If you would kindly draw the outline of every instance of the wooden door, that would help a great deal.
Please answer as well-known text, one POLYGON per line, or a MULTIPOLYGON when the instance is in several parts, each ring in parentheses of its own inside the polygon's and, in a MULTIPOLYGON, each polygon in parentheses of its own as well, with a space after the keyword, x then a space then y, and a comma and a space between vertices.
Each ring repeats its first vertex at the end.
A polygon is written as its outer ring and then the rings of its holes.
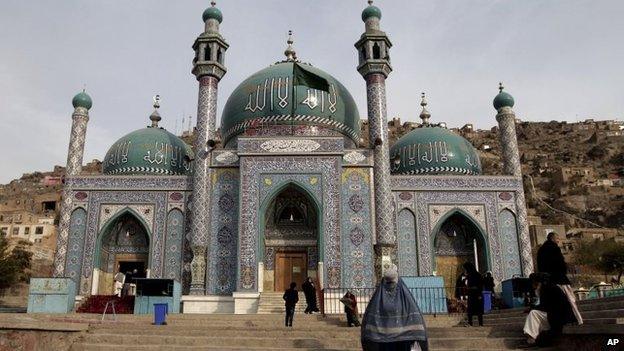
POLYGON ((283 291, 289 288, 291 282, 295 282, 299 291, 307 276, 307 253, 297 252, 287 252, 281 253, 277 252, 275 259, 275 291, 283 291))

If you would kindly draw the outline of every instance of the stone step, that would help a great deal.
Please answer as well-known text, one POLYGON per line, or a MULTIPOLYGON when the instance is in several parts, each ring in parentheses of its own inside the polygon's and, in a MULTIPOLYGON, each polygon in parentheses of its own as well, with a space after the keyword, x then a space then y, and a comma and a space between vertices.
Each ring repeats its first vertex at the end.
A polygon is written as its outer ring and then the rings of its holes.
MULTIPOLYGON (((592 311, 581 312, 581 316, 585 319, 602 318, 615 318, 624 317, 624 309, 618 309, 616 310, 592 311)), ((526 313, 521 312, 517 314, 508 314, 495 316, 493 315, 484 315, 484 320, 491 321, 505 320, 511 318, 526 317, 526 313)))
MULTIPOLYGON (((607 310, 620 309, 624 309, 624 301, 613 301, 609 302, 602 302, 595 304, 576 304, 581 312, 602 311, 607 310)), ((515 309, 495 310, 485 314, 493 316, 511 314, 521 313, 525 308, 513 308, 515 309)))
MULTIPOLYGON (((142 345, 133 346, 132 350, 141 351, 217 351, 221 350, 232 351, 264 351, 275 350, 275 347, 264 347, 216 346, 164 346, 142 345)), ((71 347, 70 351, 99 351, 124 350, 125 345, 115 344, 103 344, 81 343, 76 343, 71 347)), ((307 348, 289 348, 279 349, 282 351, 318 351, 322 350, 329 351, 361 351, 360 347, 355 348, 331 349, 307 348)))

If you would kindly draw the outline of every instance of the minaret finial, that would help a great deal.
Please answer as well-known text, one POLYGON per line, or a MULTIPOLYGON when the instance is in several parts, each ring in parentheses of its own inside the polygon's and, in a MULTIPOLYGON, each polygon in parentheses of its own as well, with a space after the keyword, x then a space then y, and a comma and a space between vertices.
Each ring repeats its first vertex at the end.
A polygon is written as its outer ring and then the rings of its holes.
POLYGON ((158 112, 158 110, 160 106, 160 95, 156 94, 153 98, 154 104, 153 102, 154 111, 149 117, 152 122, 151 127, 153 128, 157 128, 158 126, 158 122, 162 119, 158 112))
POLYGON ((426 100, 426 93, 422 92, 420 105, 422 106, 422 110, 420 116, 421 117, 423 126, 425 126, 429 125, 429 118, 432 116, 426 108, 427 104, 428 104, 426 100))
POLYGON ((216 1, 211 1, 211 6, 214 7, 216 6, 216 1))
POLYGON ((287 61, 296 61, 297 59, 296 53, 292 45, 294 42, 292 35, 293 34, 292 30, 288 30, 288 35, 287 44, 288 44, 287 48, 284 53, 287 59, 287 61))
POLYGON ((372 6, 373 2, 373 0, 368 0, 369 7, 370 6, 372 6))
POLYGON ((504 87, 502 82, 499 82, 499 93, 503 91, 504 87))

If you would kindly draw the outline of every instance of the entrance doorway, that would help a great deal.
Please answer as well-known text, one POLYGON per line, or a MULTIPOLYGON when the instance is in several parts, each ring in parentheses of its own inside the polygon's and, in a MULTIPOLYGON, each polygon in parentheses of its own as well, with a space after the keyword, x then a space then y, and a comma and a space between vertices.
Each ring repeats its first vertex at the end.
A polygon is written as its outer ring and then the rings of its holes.
POLYGON ((263 245, 264 271, 262 282, 263 292, 278 292, 288 288, 291 282, 295 282, 300 287, 307 277, 312 277, 316 282, 319 251, 319 209, 315 200, 308 192, 296 183, 286 185, 269 200, 263 210, 263 214, 261 218, 263 229, 263 239, 259 245, 263 245))
POLYGON ((307 277, 307 253, 303 252, 288 252, 280 253, 276 253, 275 268, 275 283, 274 290, 280 292, 289 288, 291 282, 295 282, 300 289, 307 277))
POLYGON ((130 283, 129 278, 146 277, 149 259, 149 249, 150 245, 148 232, 140 220, 131 212, 128 211, 119 216, 111 223, 105 227, 101 234, 98 245, 98 249, 96 257, 99 273, 97 294, 102 295, 110 295, 114 293, 114 277, 116 273, 121 273, 126 275, 126 281, 130 283))
POLYGON ((444 277, 444 283, 448 290, 447 292, 448 296, 453 296, 454 292, 453 288, 459 276, 463 271, 463 263, 470 262, 476 266, 479 272, 483 273, 489 269, 489 264, 487 260, 486 250, 482 232, 472 221, 461 213, 457 212, 444 221, 436 234, 434 242, 435 254, 435 267, 436 275, 444 277))

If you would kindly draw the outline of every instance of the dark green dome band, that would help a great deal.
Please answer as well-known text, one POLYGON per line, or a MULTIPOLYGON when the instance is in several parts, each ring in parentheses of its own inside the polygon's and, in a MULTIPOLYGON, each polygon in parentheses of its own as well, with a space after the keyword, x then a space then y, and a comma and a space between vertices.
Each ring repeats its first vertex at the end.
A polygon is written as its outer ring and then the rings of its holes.
POLYGON ((474 175, 481 174, 481 163, 476 149, 465 139, 444 128, 436 127, 424 127, 413 130, 398 140, 390 149, 391 174, 441 174, 474 175))
POLYGON ((133 132, 121 138, 108 150, 103 162, 103 173, 111 175, 190 175, 193 171, 193 153, 190 146, 179 138, 164 129, 147 127, 133 132))
POLYGON ((299 126, 304 125, 318 125, 337 131, 358 143, 360 132, 360 121, 357 107, 352 97, 344 86, 332 76, 319 69, 306 65, 307 70, 327 80, 329 84, 329 93, 300 85, 295 86, 295 94, 297 104, 293 116, 293 62, 281 62, 264 69, 254 74, 240 84, 230 96, 224 108, 221 120, 221 127, 224 143, 252 126, 289 125, 299 126))

